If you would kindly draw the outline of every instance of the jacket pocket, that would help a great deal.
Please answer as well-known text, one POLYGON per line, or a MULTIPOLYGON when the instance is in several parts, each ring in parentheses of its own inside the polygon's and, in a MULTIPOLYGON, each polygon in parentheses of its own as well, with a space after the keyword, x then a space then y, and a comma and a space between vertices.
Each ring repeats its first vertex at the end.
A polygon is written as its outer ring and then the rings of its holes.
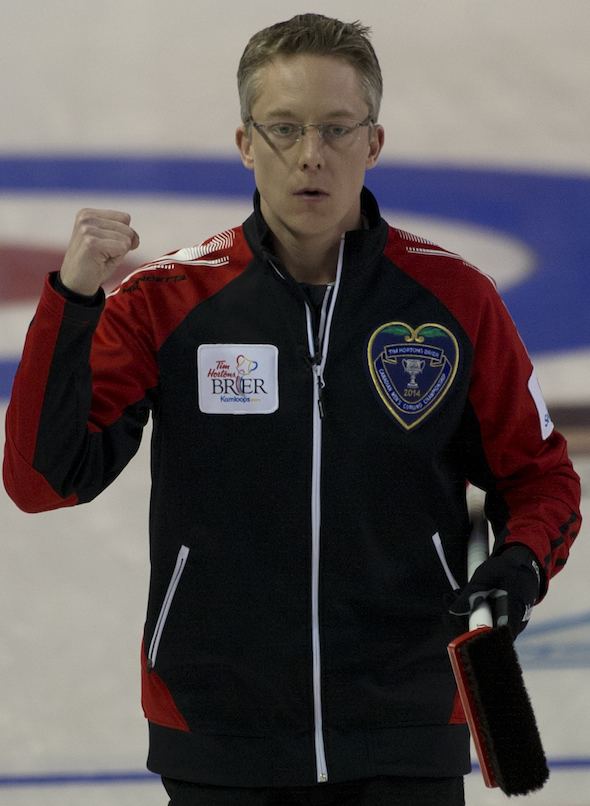
POLYGON ((458 591, 460 587, 455 578, 448 564, 441 538, 437 531, 431 538, 438 557, 447 579, 451 587, 454 591, 458 591))
POLYGON ((147 658, 147 666, 148 670, 152 670, 155 666, 160 642, 177 589, 185 568, 190 549, 183 545, 180 549, 177 557, 176 564, 169 583, 158 617, 152 638, 149 646, 147 658))

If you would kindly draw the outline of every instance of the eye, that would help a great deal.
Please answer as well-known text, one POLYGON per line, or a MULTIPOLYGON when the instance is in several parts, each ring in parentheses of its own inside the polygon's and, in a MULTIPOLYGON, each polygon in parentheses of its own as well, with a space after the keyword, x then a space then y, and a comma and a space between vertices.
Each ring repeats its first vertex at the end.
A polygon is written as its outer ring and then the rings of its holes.
POLYGON ((352 129, 352 127, 341 124, 325 124, 323 128, 323 134, 326 139, 336 140, 341 138, 348 134, 352 129))
POLYGON ((288 138, 296 136, 299 132, 301 128, 294 124, 283 122, 279 122, 271 125, 268 128, 270 133, 275 136, 281 138, 288 138))

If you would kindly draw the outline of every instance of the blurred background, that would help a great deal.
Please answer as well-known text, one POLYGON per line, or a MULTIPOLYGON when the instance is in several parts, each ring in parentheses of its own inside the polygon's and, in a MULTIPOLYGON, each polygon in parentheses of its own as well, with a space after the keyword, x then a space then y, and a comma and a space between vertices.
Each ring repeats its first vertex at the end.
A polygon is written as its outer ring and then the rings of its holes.
MULTIPOLYGON (((142 241, 128 268, 240 223, 250 212, 253 182, 238 160, 233 137, 239 118, 235 74, 246 39, 261 28, 297 13, 313 11, 369 24, 386 83, 381 116, 387 138, 380 165, 366 176, 389 222, 441 243, 495 278, 533 358, 555 422, 566 435, 588 499, 590 456, 590 226, 590 106, 589 5, 587 0, 339 0, 316 0, 312 8, 287 0, 258 0, 227 6, 210 0, 50 0, 23 0, 0 9, 0 412, 2 419, 23 340, 46 272, 59 267, 77 209, 89 205, 127 210, 142 241)), ((0 683, 0 805, 165 804, 163 789, 145 772, 146 732, 139 705, 139 645, 148 581, 147 531, 148 433, 139 454, 114 485, 99 500, 74 511, 24 515, 0 492, 0 683)), ((565 569, 517 645, 552 769, 550 784, 526 802, 559 806, 590 805, 590 598, 583 570, 590 561, 586 526, 565 569)), ((502 803, 504 796, 484 788, 477 770, 467 781, 468 806, 502 803)))

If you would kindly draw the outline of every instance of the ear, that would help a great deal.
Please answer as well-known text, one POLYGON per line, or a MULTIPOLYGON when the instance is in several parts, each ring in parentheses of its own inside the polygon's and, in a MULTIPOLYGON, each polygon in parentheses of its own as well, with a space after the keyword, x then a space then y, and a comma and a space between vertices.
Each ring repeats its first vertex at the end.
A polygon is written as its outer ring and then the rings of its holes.
POLYGON ((235 141, 240 154, 241 160, 243 164, 247 169, 252 170, 254 169, 254 159, 252 151, 252 143, 244 125, 242 123, 236 131, 235 141))
POLYGON ((369 151, 366 163, 366 168, 369 169, 375 166, 377 162, 384 144, 384 128, 380 125, 376 124, 370 131, 369 144, 369 151))

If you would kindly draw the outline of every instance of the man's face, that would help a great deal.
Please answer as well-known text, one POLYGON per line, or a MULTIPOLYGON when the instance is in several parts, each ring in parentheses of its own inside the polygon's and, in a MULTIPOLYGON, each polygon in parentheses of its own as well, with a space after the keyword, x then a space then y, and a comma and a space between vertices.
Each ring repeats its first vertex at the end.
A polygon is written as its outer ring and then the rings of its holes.
MULTIPOLYGON (((256 183, 261 197, 261 210, 271 230, 278 236, 286 231, 297 238, 339 238, 344 231, 357 228, 360 224, 360 195, 366 170, 375 164, 383 144, 383 130, 381 126, 360 127, 341 142, 330 142, 320 137, 317 129, 310 127, 298 141, 286 145, 251 125, 247 131, 242 125, 237 132, 236 139, 244 165, 255 172, 256 183)), ((263 68, 259 75, 260 92, 251 109, 252 120, 266 126, 278 123, 354 125, 367 119, 369 111, 361 89, 356 69, 345 61, 331 56, 297 55, 278 58, 263 68)))

